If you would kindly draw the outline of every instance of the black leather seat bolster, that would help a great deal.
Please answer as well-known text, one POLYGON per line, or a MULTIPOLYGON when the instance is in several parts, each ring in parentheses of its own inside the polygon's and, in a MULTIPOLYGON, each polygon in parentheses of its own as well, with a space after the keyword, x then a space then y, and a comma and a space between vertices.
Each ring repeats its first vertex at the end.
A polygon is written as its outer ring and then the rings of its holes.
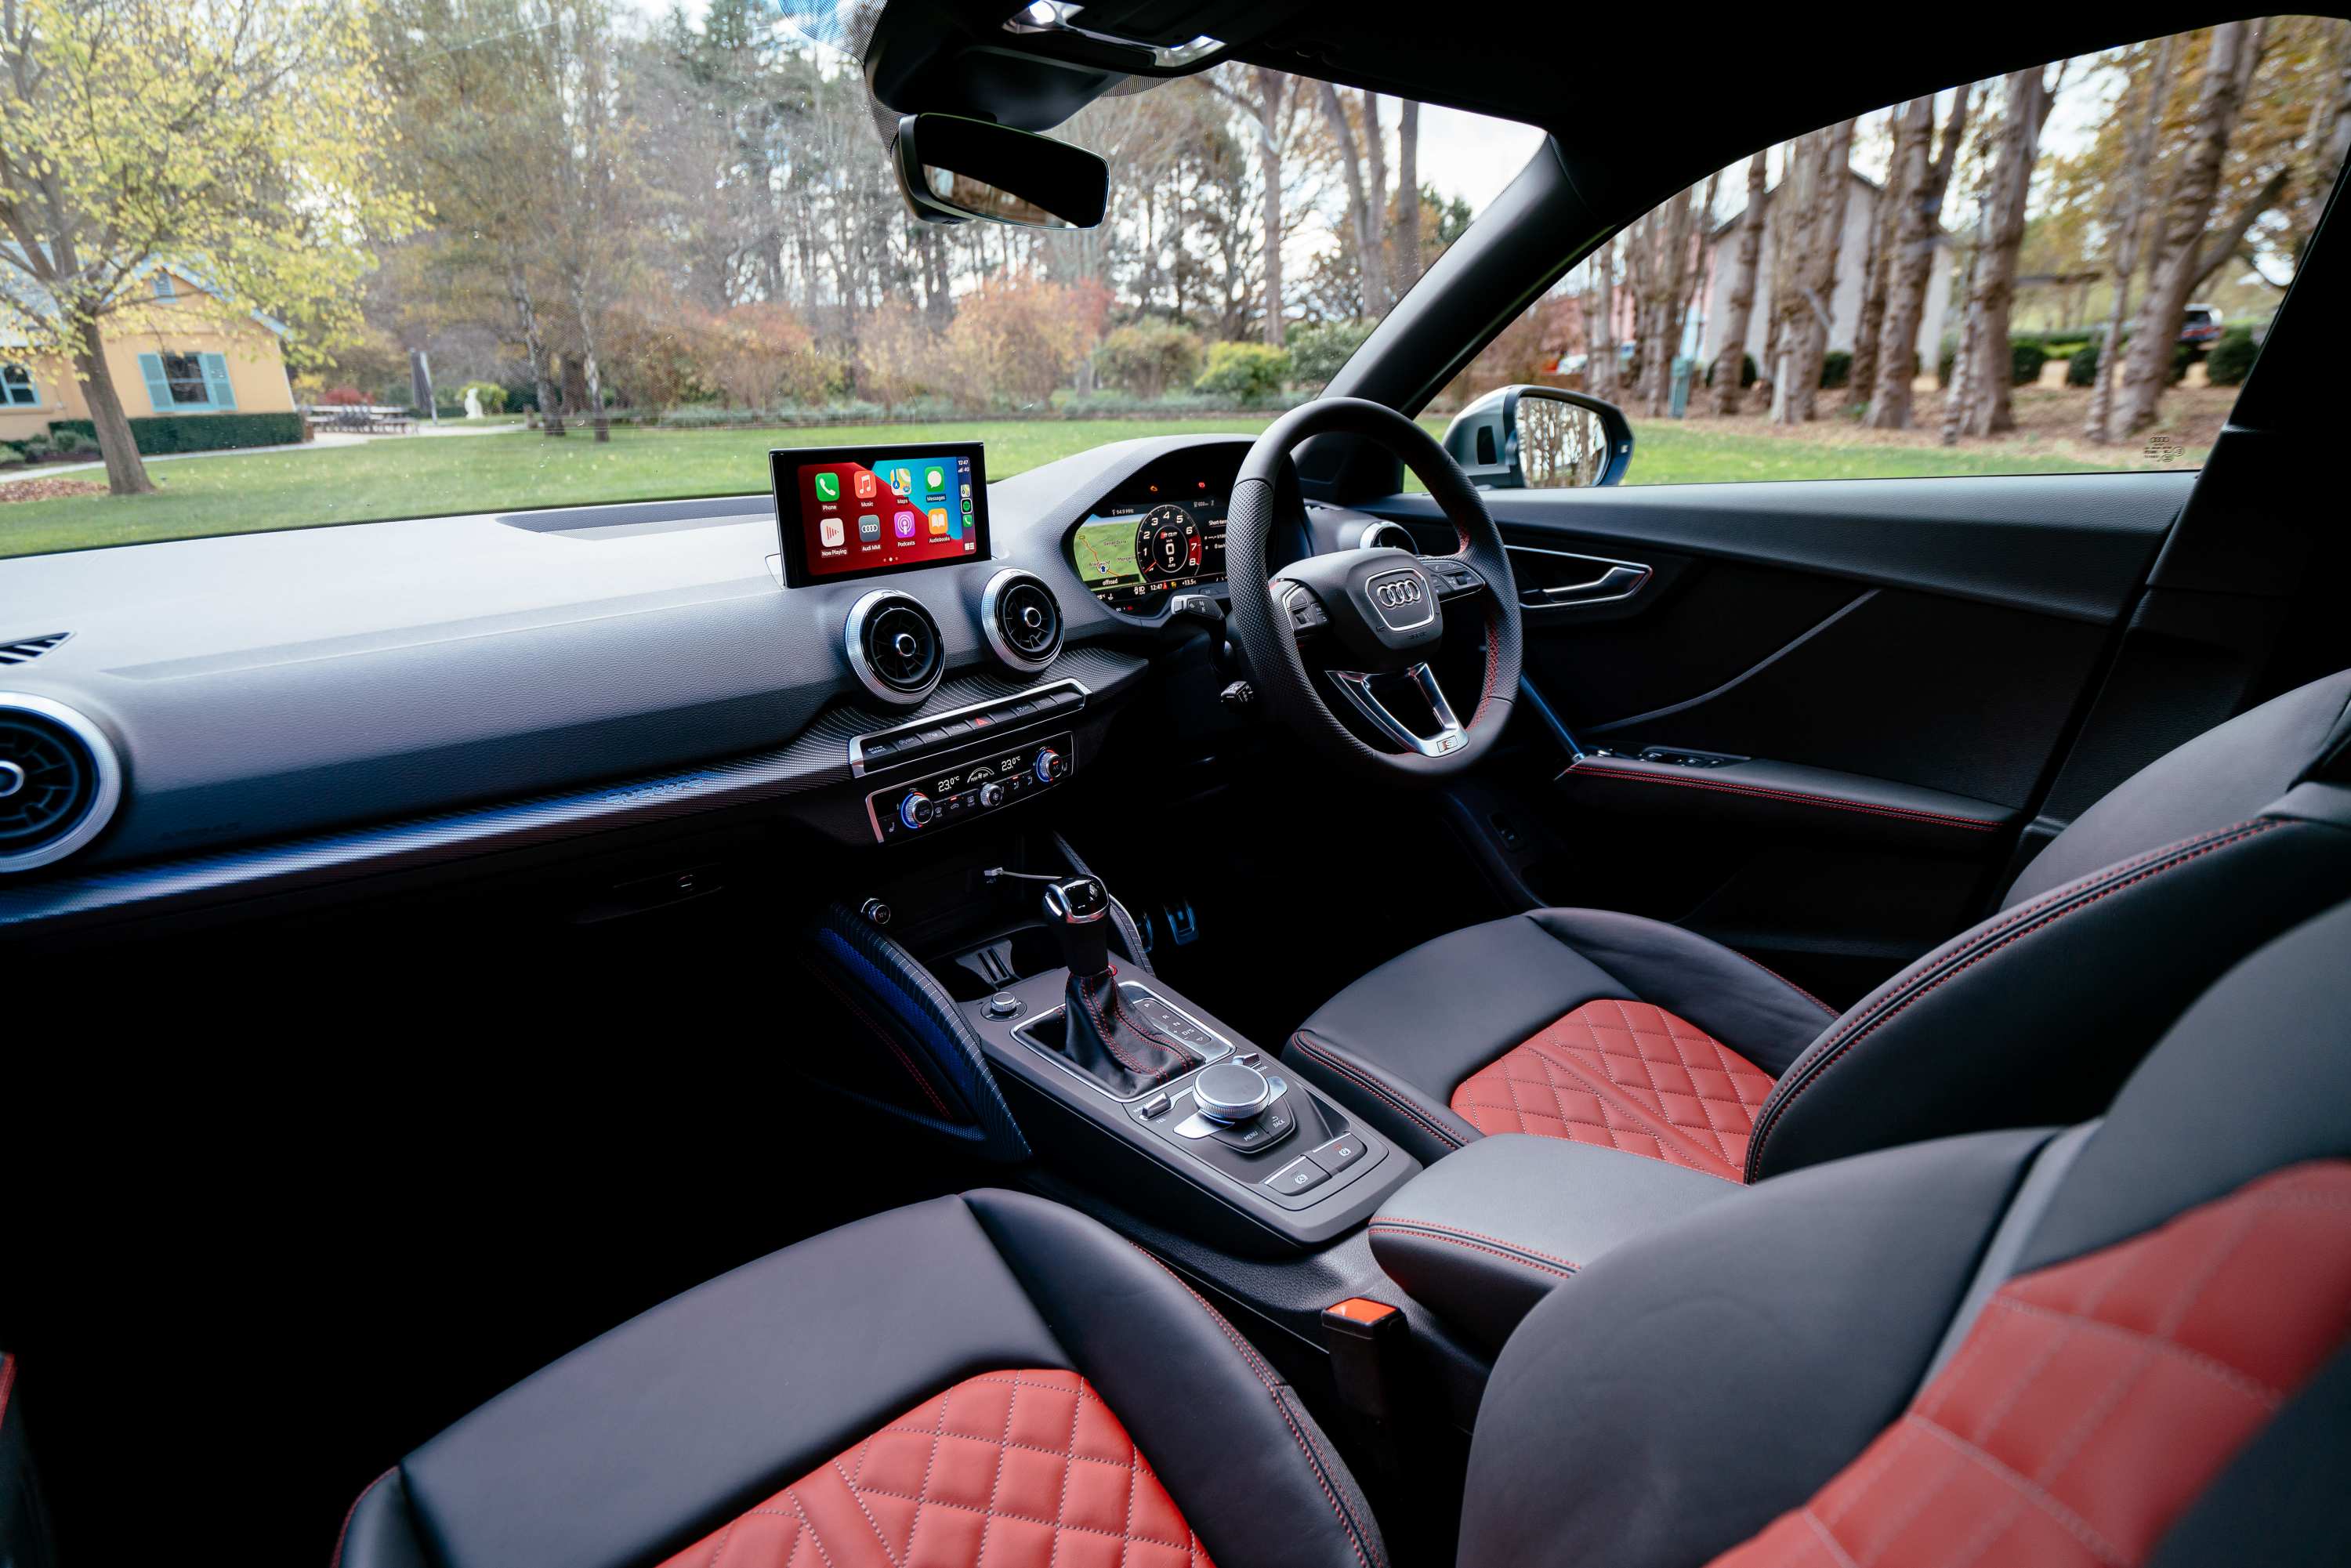
POLYGON ((2351 829, 2311 818, 2262 814, 2105 868, 1977 926, 1912 966, 1846 1013, 1779 1082, 1757 1118, 1747 1166, 1750 1181, 1876 1148, 2002 1125, 2073 1123, 2098 1114, 2177 1015, 2238 957, 2338 900, 2351 884, 2351 829))
POLYGON ((509 1389, 413 1452, 355 1507, 340 1554, 347 1568, 638 1568, 694 1542, 932 1395, 977 1373, 1010 1367, 1070 1368, 1092 1381, 1131 1433, 1216 1560, 1233 1568, 1384 1568, 1377 1531, 1325 1437, 1246 1343, 1165 1269, 1094 1221, 1031 1197, 985 1189, 878 1215, 767 1256, 652 1309, 509 1389))
POLYGON ((1611 1148, 1520 1134, 1486 1137, 1426 1170, 1391 1197, 1370 1223, 1371 1249, 1383 1270, 1417 1301, 1490 1350, 1499 1347, 1531 1309, 1593 1258, 1710 1204, 1740 1197, 1747 1190, 1715 1176, 1611 1148))
POLYGON ((1604 1264, 1537 1304, 1498 1357, 1478 1419, 1458 1562, 1466 1568, 1562 1561, 1562 1542, 1601 1542, 1610 1568, 1687 1568, 1743 1542, 1842 1469, 1906 1406, 2024 1170, 2050 1134, 2046 1130, 1976 1134, 1820 1166, 1729 1197, 1612 1250, 1604 1264))

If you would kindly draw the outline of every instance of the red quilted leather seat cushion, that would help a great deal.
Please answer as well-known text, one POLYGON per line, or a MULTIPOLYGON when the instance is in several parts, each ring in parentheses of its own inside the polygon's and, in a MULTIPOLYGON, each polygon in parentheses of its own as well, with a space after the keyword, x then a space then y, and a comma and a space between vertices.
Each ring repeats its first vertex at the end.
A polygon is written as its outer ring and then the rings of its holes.
POLYGON ((1451 1096, 1451 1109, 1484 1134, 1523 1133, 1612 1146, 1741 1182, 1754 1115, 1772 1089, 1774 1078, 1696 1027, 1656 1006, 1611 998, 1585 1003, 1464 1081, 1451 1096))
POLYGON ((1210 1568, 1206 1551, 1117 1418, 1085 1379, 1070 1371, 1020 1370, 977 1375, 913 1409, 661 1566, 664 1568, 1210 1568))
POLYGON ((2351 1162, 2328 1161, 2280 1171, 2119 1245, 2011 1281, 1992 1298, 1951 1361, 1898 1420, 1804 1506, 1716 1562, 1716 1568, 1945 1568, 1994 1563, 2029 1568, 2099 1568, 2143 1562, 2183 1511, 2351 1333, 2351 1162))

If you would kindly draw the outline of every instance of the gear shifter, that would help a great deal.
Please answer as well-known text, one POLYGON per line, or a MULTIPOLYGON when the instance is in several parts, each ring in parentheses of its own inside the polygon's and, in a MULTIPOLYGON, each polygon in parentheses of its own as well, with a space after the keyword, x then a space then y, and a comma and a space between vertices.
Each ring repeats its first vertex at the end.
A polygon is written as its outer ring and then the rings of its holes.
POLYGON ((1099 878, 1081 874, 1051 883, 1044 892, 1044 912, 1060 939, 1069 973, 1066 988, 1066 1025, 1061 1050, 1073 1064, 1121 1100, 1134 1097, 1193 1065, 1193 1058, 1175 1041, 1144 1023, 1123 1001, 1109 953, 1109 894, 1099 878))

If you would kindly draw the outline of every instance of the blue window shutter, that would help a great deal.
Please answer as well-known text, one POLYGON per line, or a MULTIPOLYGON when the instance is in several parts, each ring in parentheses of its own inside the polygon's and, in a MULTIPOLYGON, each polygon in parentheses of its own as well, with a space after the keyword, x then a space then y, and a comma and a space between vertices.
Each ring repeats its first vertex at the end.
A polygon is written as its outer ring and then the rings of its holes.
POLYGON ((138 358, 142 375, 147 384, 152 412, 162 415, 172 412, 172 400, 160 353, 141 353, 138 358))
POLYGON ((205 353, 201 356, 212 409, 223 411, 235 411, 236 404, 225 356, 214 353, 205 353))

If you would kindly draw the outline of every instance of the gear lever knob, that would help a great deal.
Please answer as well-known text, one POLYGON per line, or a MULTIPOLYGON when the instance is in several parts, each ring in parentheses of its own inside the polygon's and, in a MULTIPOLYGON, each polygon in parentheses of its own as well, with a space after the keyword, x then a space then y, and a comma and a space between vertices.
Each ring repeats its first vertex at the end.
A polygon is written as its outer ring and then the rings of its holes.
POLYGON ((1103 883, 1096 877, 1084 874, 1050 884, 1043 894, 1044 911, 1061 942, 1066 965, 1074 976, 1097 976, 1109 967, 1109 895, 1103 883))

